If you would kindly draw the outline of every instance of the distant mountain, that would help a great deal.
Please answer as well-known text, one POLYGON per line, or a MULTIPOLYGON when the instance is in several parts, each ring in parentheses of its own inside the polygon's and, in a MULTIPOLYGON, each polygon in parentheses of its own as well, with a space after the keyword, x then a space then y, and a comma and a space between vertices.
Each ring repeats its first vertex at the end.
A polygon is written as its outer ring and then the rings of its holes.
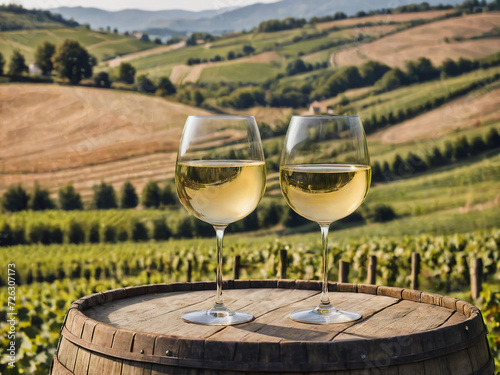
POLYGON ((147 11, 136 9, 130 9, 119 11, 108 11, 97 8, 77 7, 60 7, 51 9, 51 12, 60 14, 66 18, 72 18, 82 24, 90 24, 93 29, 104 28, 109 27, 116 28, 120 31, 138 31, 159 26, 167 27, 169 21, 178 20, 191 20, 216 16, 221 13, 235 9, 233 7, 214 10, 209 10, 196 12, 181 10, 147 11))
MULTIPOLYGON (((384 0, 283 0, 267 4, 260 3, 238 8, 228 8, 216 10, 193 12, 178 10, 156 11, 127 10, 115 12, 109 12, 94 8, 69 8, 65 7, 52 9, 66 17, 71 17, 81 23, 90 23, 93 28, 111 26, 112 28, 117 27, 120 31, 129 30, 144 30, 153 28, 158 29, 166 28, 182 32, 188 32, 203 31, 215 33, 219 32, 240 30, 253 28, 263 21, 276 18, 280 19, 288 17, 303 18, 310 18, 314 16, 322 16, 341 11, 349 15, 353 15, 357 12, 362 10, 366 11, 386 8, 392 6, 398 6, 413 3, 420 3, 421 1, 402 0, 395 2, 384 0)), ((428 0, 429 5, 437 5, 441 3, 456 5, 464 0, 428 0)))

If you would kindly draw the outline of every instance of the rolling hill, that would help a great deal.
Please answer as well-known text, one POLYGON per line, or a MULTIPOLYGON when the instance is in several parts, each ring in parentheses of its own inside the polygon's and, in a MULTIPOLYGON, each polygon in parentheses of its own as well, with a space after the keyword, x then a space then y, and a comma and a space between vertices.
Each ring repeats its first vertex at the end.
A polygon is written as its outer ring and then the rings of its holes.
POLYGON ((113 58, 113 57, 157 47, 155 43, 142 41, 135 38, 113 33, 88 30, 84 27, 68 28, 57 28, 10 31, 0 32, 0 52, 7 61, 10 57, 14 50, 18 49, 25 57, 28 63, 33 61, 36 47, 46 41, 56 44, 60 43, 66 39, 72 39, 76 40, 86 47, 90 53, 100 61, 113 58))
POLYGON ((370 59, 382 62, 394 67, 403 67, 406 60, 415 60, 422 56, 428 57, 435 65, 439 65, 446 58, 458 59, 460 57, 478 59, 492 54, 498 51, 500 45, 498 37, 480 37, 485 33, 489 32, 500 24, 500 12, 491 12, 484 14, 478 14, 452 18, 415 27, 383 38, 370 43, 341 50, 333 53, 331 57, 331 64, 336 66, 359 65, 370 59))
MULTIPOLYGON (((283 0, 273 3, 265 4, 259 3, 234 9, 223 7, 210 11, 205 11, 197 13, 191 13, 185 12, 181 14, 176 11, 156 11, 146 12, 138 10, 128 10, 116 12, 107 12, 90 8, 56 8, 52 10, 62 14, 67 17, 71 17, 82 23, 89 23, 94 27, 117 27, 121 30, 142 30, 153 27, 158 28, 167 28, 178 31, 193 32, 197 31, 216 32, 232 31, 245 29, 250 30, 261 22, 270 19, 280 19, 288 17, 303 18, 333 14, 340 11, 352 16, 359 11, 367 11, 377 9, 388 8, 388 3, 384 0, 344 0, 334 1, 310 0, 306 2, 302 0, 283 0)), ((463 2, 459 0, 450 0, 445 3, 454 5, 463 2)), ((438 5, 442 1, 436 0, 429 0, 429 5, 438 5)), ((402 4, 396 3, 389 6, 397 6, 402 4)), ((230 2, 226 4, 237 4, 237 2, 230 2)))
POLYGON ((92 185, 103 179, 119 186, 128 179, 141 188, 149 179, 164 179, 172 177, 179 139, 187 116, 209 114, 203 110, 153 97, 111 90, 51 85, 0 85, 0 101, 3 124, 0 133, 0 193, 11 183, 22 182, 29 186, 36 180, 52 189, 70 181, 87 197, 90 193, 92 185))

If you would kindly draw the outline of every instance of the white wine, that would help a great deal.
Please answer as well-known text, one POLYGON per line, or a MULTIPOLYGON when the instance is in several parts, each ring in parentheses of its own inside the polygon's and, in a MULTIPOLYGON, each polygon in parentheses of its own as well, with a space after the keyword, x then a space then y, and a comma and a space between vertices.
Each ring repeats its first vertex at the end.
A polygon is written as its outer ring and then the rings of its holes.
POLYGON ((288 204, 299 214, 312 221, 320 223, 330 223, 347 216, 356 210, 362 202, 367 194, 371 180, 371 167, 363 165, 323 164, 298 164, 300 165, 281 166, 280 171, 280 183, 282 192, 288 204))
POLYGON ((266 174, 265 163, 261 161, 233 160, 197 160, 177 163, 175 172, 177 193, 182 204, 196 217, 213 225, 226 225, 244 218, 256 208, 264 193, 266 184, 266 174))

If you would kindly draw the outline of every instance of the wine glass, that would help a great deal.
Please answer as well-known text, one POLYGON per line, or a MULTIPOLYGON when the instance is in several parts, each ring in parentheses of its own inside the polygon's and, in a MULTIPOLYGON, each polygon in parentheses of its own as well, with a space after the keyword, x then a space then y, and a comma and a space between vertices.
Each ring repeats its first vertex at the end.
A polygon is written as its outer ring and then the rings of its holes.
POLYGON ((222 297, 222 248, 224 231, 228 224, 242 219, 254 211, 264 194, 266 183, 266 172, 263 149, 258 127, 253 116, 188 116, 181 139, 177 159, 175 175, 177 193, 181 203, 194 216, 212 225, 216 231, 217 245, 217 283, 216 301, 211 309, 186 313, 181 317, 188 322, 210 325, 232 325, 247 322, 255 319, 251 314, 231 311, 224 304, 222 297))
POLYGON ((328 231, 331 223, 347 216, 358 208, 366 196, 371 182, 371 168, 365 134, 359 117, 353 116, 296 116, 292 117, 286 136, 280 164, 280 184, 283 195, 289 206, 300 215, 319 224, 321 230, 323 249, 323 281, 320 302, 315 308, 291 312, 290 316, 293 320, 306 323, 319 324, 339 323, 357 320, 362 317, 359 313, 338 310, 330 304, 328 293, 328 231))

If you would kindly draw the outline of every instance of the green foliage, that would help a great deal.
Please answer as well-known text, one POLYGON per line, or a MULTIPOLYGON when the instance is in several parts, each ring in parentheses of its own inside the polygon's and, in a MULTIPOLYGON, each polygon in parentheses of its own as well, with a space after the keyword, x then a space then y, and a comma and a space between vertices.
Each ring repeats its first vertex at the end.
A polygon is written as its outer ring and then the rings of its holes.
POLYGON ((387 205, 379 205, 375 207, 373 220, 376 222, 387 222, 395 219, 396 215, 394 211, 391 206, 387 205))
POLYGON ((131 237, 134 242, 138 242, 147 241, 149 238, 148 230, 146 226, 143 222, 138 221, 136 222, 131 223, 131 237))
POLYGON ((94 78, 94 83, 96 87, 106 88, 110 88, 112 83, 107 72, 99 72, 94 78))
POLYGON ((105 225, 103 229, 103 235, 102 237, 104 242, 109 243, 116 243, 117 239, 117 234, 116 227, 112 225, 105 225))
POLYGON ((386 72, 382 77, 377 83, 377 87, 381 90, 385 91, 389 91, 394 90, 402 86, 406 83, 406 78, 405 74, 402 70, 398 68, 394 68, 386 72))
POLYGON ((35 62, 39 69, 41 69, 43 75, 50 75, 54 67, 52 60, 53 55, 55 54, 56 46, 49 42, 45 41, 43 44, 39 45, 35 51, 35 62))
POLYGON ((255 48, 250 45, 244 45, 242 48, 242 50, 245 55, 249 55, 255 52, 255 48))
POLYGON ((109 209, 118 207, 116 197, 115 191, 112 185, 109 185, 101 181, 101 184, 93 186, 94 196, 93 194, 92 207, 99 209, 109 209))
POLYGON ((12 76, 19 76, 23 74, 24 73, 28 73, 29 69, 25 62, 25 57, 21 53, 19 50, 14 50, 9 64, 8 74, 12 76))
POLYGON ((80 43, 74 40, 66 39, 62 44, 58 46, 57 51, 53 59, 55 69, 61 78, 65 78, 75 85, 79 83, 84 78, 91 78, 93 66, 96 65, 96 61, 80 43))
POLYGON ((132 84, 134 83, 135 79, 136 69, 131 64, 126 62, 122 62, 119 67, 119 80, 125 83, 132 84))
POLYGON ((0 76, 3 75, 4 72, 5 60, 2 54, 0 52, 0 76))
POLYGON ((158 82, 156 94, 163 96, 167 96, 176 94, 177 90, 173 83, 172 83, 168 77, 161 77, 158 82))
POLYGON ((286 227, 293 228, 305 225, 311 223, 310 221, 299 215, 292 209, 288 208, 286 211, 285 217, 283 219, 283 223, 286 227))
POLYGON ((489 149, 493 149, 499 147, 500 147, 500 136, 498 130, 495 128, 491 128, 487 134, 486 139, 486 144, 489 149))
POLYGON ((75 221, 71 221, 69 224, 68 229, 68 243, 73 244, 80 244, 85 242, 85 233, 83 228, 81 224, 75 221))
POLYGON ((137 80, 137 85, 133 88, 137 91, 144 93, 155 93, 157 89, 157 87, 153 81, 146 75, 140 75, 137 80))
POLYGON ((29 204, 29 207, 34 211, 47 210, 55 208, 55 204, 50 197, 49 192, 46 190, 41 188, 39 184, 36 182, 29 204))
POLYGON ((79 210, 83 209, 83 206, 80 194, 76 192, 72 184, 67 184, 59 189, 58 195, 59 205, 62 210, 68 210, 66 211, 75 210, 79 210))
POLYGON ((158 219, 153 222, 153 238, 157 241, 164 241, 169 239, 172 235, 170 228, 166 225, 166 221, 163 217, 163 219, 158 219))
POLYGON ((138 203, 138 196, 133 185, 128 181, 126 181, 123 185, 121 189, 120 200, 120 208, 126 209, 129 208, 133 208, 137 207, 138 203))
POLYGON ((432 63, 429 59, 424 57, 420 57, 417 61, 410 61, 406 62, 406 75, 408 83, 423 82, 434 79, 438 77, 440 73, 438 69, 434 67, 432 63))
POLYGON ((298 28, 300 28, 306 24, 306 20, 302 18, 303 19, 297 19, 290 17, 281 20, 277 19, 273 19, 266 21, 261 22, 258 26, 258 31, 263 32, 273 32, 298 28))
POLYGON ((14 212, 19 211, 25 210, 28 208, 29 196, 20 183, 19 185, 11 185, 4 194, 2 198, 2 208, 6 211, 14 212))
POLYGON ((175 205, 178 203, 178 199, 175 190, 172 186, 172 185, 167 183, 161 190, 161 202, 164 206, 168 206, 175 205))
POLYGON ((197 89, 194 93, 194 101, 196 106, 199 107, 201 106, 205 99, 203 94, 198 90, 197 89))
POLYGON ((158 185, 155 181, 149 181, 144 187, 142 191, 141 202, 143 206, 148 208, 153 207, 158 208, 161 203, 161 191, 158 185))
POLYGON ((88 237, 88 243, 99 243, 100 241, 100 228, 98 223, 92 223, 89 230, 88 237))

